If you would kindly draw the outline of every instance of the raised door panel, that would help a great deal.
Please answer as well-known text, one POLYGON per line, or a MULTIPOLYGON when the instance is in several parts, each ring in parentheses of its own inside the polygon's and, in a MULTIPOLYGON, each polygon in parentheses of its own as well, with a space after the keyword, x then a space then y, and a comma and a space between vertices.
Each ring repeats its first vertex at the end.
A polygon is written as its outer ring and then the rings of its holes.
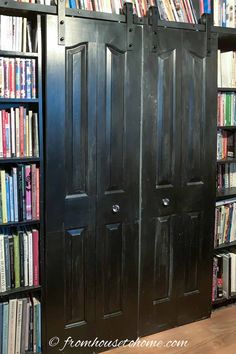
POLYGON ((151 34, 145 29, 145 52, 143 86, 143 114, 142 167, 142 204, 141 269, 140 314, 140 334, 143 335, 174 326, 176 318, 175 298, 176 284, 173 277, 176 257, 175 250, 178 237, 178 224, 177 219, 180 178, 180 152, 179 148, 181 140, 180 123, 179 119, 180 105, 179 101, 180 95, 180 43, 181 37, 179 32, 174 30, 167 30, 158 32, 158 48, 156 53, 152 52, 151 34), (172 315, 168 316, 171 310, 172 315))
POLYGON ((211 42, 211 53, 207 56, 207 37, 205 33, 193 33, 186 30, 183 35, 182 62, 182 164, 182 213, 183 223, 179 248, 179 258, 183 273, 178 275, 178 305, 179 309, 178 320, 179 324, 185 323, 209 316, 211 307, 212 247, 215 195, 214 197, 215 174, 216 144, 215 124, 216 110, 216 42, 214 38, 211 42))
POLYGON ((126 44, 126 25, 120 25, 118 31, 116 26, 107 25, 103 23, 99 33, 102 35, 98 37, 98 72, 97 131, 97 228, 96 242, 97 280, 96 298, 97 332, 98 336, 104 339, 118 339, 135 338, 137 334, 138 282, 138 228, 139 206, 139 153, 140 137, 139 133, 140 121, 141 83, 141 28, 137 27, 134 31, 133 51, 127 51, 126 44))

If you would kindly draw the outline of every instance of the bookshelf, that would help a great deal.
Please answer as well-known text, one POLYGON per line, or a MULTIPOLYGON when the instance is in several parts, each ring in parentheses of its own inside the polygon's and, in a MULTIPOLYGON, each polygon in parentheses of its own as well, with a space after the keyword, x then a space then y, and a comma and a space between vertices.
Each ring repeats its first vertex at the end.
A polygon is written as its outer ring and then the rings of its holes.
MULTIPOLYGON (((10 318, 15 318, 16 324, 18 318, 22 316, 22 330, 17 324, 14 331, 0 343, 2 351, 6 351, 6 345, 15 352, 20 349, 22 353, 27 347, 27 352, 41 352, 41 327, 40 323, 42 301, 41 286, 43 279, 42 274, 44 241, 43 236, 43 183, 42 179, 43 173, 43 146, 42 139, 43 135, 42 96, 42 54, 41 31, 41 18, 39 14, 42 8, 36 4, 33 9, 12 1, 6 2, 0 4, 0 15, 10 16, 19 19, 12 19, 9 25, 15 23, 21 18, 23 23, 26 17, 26 26, 24 30, 22 25, 22 48, 26 45, 26 50, 0 50, 0 57, 5 66, 3 71, 4 79, 0 84, 3 89, 0 99, 1 124, 0 141, 0 170, 5 172, 7 188, 7 181, 12 188, 6 189, 7 209, 6 220, 4 220, 3 203, 3 178, 1 182, 1 211, 2 219, 0 223, 0 228, 4 240, 1 246, 4 257, 5 266, 0 270, 5 272, 6 285, 1 283, 0 301, 1 315, 1 332, 3 329, 2 325, 11 327, 10 318), (29 331, 29 342, 25 344, 21 333, 29 331), (17 82, 17 61, 21 66, 17 82), (14 66, 12 73, 8 72, 11 61, 14 66), (13 170, 16 174, 15 185, 13 183, 13 170), (30 320, 26 320, 26 312, 29 311, 30 320), (20 87, 19 97, 17 97, 17 91, 20 87), (8 318, 5 311, 6 307, 9 314, 8 318), (38 48, 33 48, 36 41, 38 48), (8 83, 10 92, 8 97, 8 83), (33 82, 35 76, 35 89, 33 82), (24 33, 29 33, 24 38, 24 33), (26 65, 29 65, 28 73, 26 65), (31 44, 28 42, 31 37, 31 44), (32 316, 36 316, 34 321, 32 316)), ((2 273, 0 278, 4 279, 2 273)), ((16 45, 12 40, 12 45, 16 45)))

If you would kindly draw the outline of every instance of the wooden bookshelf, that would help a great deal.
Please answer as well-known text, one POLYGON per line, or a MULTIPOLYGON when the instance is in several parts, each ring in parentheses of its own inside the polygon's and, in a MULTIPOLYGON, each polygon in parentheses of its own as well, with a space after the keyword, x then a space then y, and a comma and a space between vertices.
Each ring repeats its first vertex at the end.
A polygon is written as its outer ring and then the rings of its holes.
POLYGON ((218 88, 218 91, 223 92, 236 92, 236 88, 218 88))
POLYGON ((214 248, 215 250, 219 250, 227 248, 235 247, 236 245, 236 241, 232 241, 234 242, 226 242, 219 245, 214 248))
POLYGON ((236 197, 236 187, 233 187, 229 188, 221 189, 217 190, 216 195, 216 200, 218 201, 223 200, 229 198, 236 197))
POLYGON ((23 287, 11 289, 5 292, 0 293, 0 299, 4 297, 7 297, 19 295, 25 295, 29 293, 32 293, 41 291, 41 286, 33 286, 29 287, 23 287))
POLYGON ((4 50, 0 50, 0 56, 15 57, 32 58, 38 58, 38 53, 28 52, 9 51, 4 50))
POLYGON ((35 163, 40 162, 40 158, 38 157, 24 157, 20 158, 0 158, 0 165, 3 164, 14 164, 31 163, 35 163))
POLYGON ((1 222, 0 227, 18 227, 23 226, 38 225, 40 224, 40 220, 23 220, 25 221, 14 222, 2 223, 1 222))
POLYGON ((0 98, 0 103, 23 103, 21 104, 28 103, 39 103, 39 99, 38 98, 34 99, 30 99, 14 98, 0 98))
POLYGON ((221 306, 228 305, 235 302, 236 300, 236 296, 233 296, 229 298, 221 298, 217 299, 213 302, 212 303, 213 308, 216 308, 221 306))
POLYGON ((217 126, 217 129, 234 130, 236 130, 236 126, 217 126))
POLYGON ((236 163, 236 158, 226 158, 228 159, 223 159, 217 160, 218 165, 219 164, 230 163, 236 163))

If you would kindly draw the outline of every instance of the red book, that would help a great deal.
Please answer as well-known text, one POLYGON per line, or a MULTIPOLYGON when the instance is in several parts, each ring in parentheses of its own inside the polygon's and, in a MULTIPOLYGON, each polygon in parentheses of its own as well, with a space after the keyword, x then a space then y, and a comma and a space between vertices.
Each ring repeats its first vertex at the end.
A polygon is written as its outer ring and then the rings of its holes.
POLYGON ((6 150, 6 111, 4 110, 2 110, 2 138, 3 152, 3 156, 5 159, 7 155, 6 150))
POLYGON ((19 109, 20 117, 19 117, 20 122, 19 127, 20 125, 20 156, 23 157, 24 157, 24 107, 20 106, 19 109))
POLYGON ((39 219, 40 215, 40 204, 39 200, 40 198, 39 199, 40 191, 40 182, 39 184, 40 177, 40 173, 39 168, 36 168, 36 219, 39 219))
POLYGON ((32 232, 33 250, 33 284, 34 286, 38 286, 39 284, 39 231, 35 229, 33 229, 32 232))

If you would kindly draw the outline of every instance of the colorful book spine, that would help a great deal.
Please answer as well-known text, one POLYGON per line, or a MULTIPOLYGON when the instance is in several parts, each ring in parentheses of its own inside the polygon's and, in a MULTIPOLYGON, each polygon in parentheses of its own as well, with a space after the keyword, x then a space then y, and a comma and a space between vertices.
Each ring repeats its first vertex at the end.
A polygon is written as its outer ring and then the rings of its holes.
POLYGON ((27 220, 31 220, 32 218, 32 205, 31 201, 32 195, 32 186, 31 171, 31 167, 30 165, 26 165, 25 168, 25 179, 26 197, 26 218, 27 220))
POLYGON ((35 229, 32 230, 33 248, 33 282, 34 286, 38 286, 39 284, 39 231, 35 229))

